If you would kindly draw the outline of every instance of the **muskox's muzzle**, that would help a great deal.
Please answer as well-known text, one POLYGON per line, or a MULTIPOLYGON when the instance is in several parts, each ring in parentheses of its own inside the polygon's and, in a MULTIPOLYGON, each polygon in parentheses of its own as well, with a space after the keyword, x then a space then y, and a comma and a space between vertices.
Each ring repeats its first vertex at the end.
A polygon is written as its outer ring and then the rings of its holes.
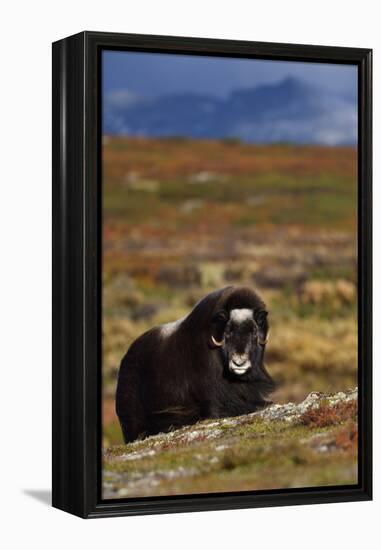
POLYGON ((251 367, 251 362, 250 357, 248 353, 238 354, 240 353, 231 353, 229 360, 229 370, 233 373, 237 375, 241 375, 247 372, 251 367))

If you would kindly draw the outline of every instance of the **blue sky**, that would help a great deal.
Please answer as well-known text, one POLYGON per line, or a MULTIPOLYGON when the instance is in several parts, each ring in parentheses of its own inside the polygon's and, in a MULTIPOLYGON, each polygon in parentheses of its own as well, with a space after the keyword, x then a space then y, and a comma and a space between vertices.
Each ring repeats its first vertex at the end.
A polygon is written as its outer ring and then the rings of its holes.
POLYGON ((352 98, 356 96, 357 84, 357 66, 346 65, 243 59, 162 54, 140 53, 120 51, 103 51, 103 90, 106 95, 121 90, 127 90, 137 95, 148 96, 155 96, 181 92, 193 92, 209 94, 225 98, 233 89, 253 87, 265 83, 274 83, 288 76, 293 76, 310 83, 352 98))

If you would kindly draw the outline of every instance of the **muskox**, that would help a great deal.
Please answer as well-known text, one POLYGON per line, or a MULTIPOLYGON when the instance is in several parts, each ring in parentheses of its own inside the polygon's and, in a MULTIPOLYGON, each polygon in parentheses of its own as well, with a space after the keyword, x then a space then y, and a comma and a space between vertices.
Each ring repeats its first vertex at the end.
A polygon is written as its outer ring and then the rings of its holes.
POLYGON ((266 398, 274 388, 274 382, 266 370, 263 362, 269 327, 265 304, 251 288, 229 286, 211 293, 201 299, 187 316, 174 322, 153 328, 134 341, 122 361, 119 372, 116 395, 116 410, 126 442, 194 423, 202 419, 241 415, 255 411, 268 403, 266 398))

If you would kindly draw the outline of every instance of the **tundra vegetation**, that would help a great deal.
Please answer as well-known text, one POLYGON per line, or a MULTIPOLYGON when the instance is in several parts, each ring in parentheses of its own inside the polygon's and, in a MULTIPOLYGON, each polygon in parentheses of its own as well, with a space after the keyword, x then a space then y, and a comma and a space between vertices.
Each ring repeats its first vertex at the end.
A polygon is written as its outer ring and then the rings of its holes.
POLYGON ((133 340, 152 326, 177 319, 188 313, 198 299, 213 290, 230 284, 250 286, 259 291, 270 311, 271 336, 267 346, 265 364, 279 386, 271 398, 276 404, 302 403, 310 392, 323 392, 324 396, 355 388, 357 383, 356 271, 357 267, 356 218, 357 190, 356 149, 348 147, 296 146, 287 144, 263 145, 243 144, 236 140, 199 141, 180 138, 156 139, 105 137, 103 151, 103 405, 104 491, 110 497, 209 491, 224 491, 356 482, 356 400, 332 407, 325 399, 300 422, 249 415, 233 425, 219 421, 217 438, 191 434, 214 423, 210 421, 163 436, 157 436, 125 446, 114 410, 115 387, 120 360, 133 340))

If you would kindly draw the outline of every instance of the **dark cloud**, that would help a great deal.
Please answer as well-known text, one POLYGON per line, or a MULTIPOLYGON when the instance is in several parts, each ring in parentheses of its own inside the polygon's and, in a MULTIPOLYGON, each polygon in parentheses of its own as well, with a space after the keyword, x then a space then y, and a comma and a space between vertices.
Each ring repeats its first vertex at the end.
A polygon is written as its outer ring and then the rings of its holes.
POLYGON ((288 76, 293 76, 308 82, 352 98, 356 98, 357 88, 357 67, 350 65, 277 61, 272 61, 163 54, 105 51, 103 55, 103 76, 104 90, 105 94, 118 90, 128 90, 138 95, 149 96, 165 95, 182 92, 204 93, 224 97, 233 90, 256 86, 265 83, 274 83, 288 76))

